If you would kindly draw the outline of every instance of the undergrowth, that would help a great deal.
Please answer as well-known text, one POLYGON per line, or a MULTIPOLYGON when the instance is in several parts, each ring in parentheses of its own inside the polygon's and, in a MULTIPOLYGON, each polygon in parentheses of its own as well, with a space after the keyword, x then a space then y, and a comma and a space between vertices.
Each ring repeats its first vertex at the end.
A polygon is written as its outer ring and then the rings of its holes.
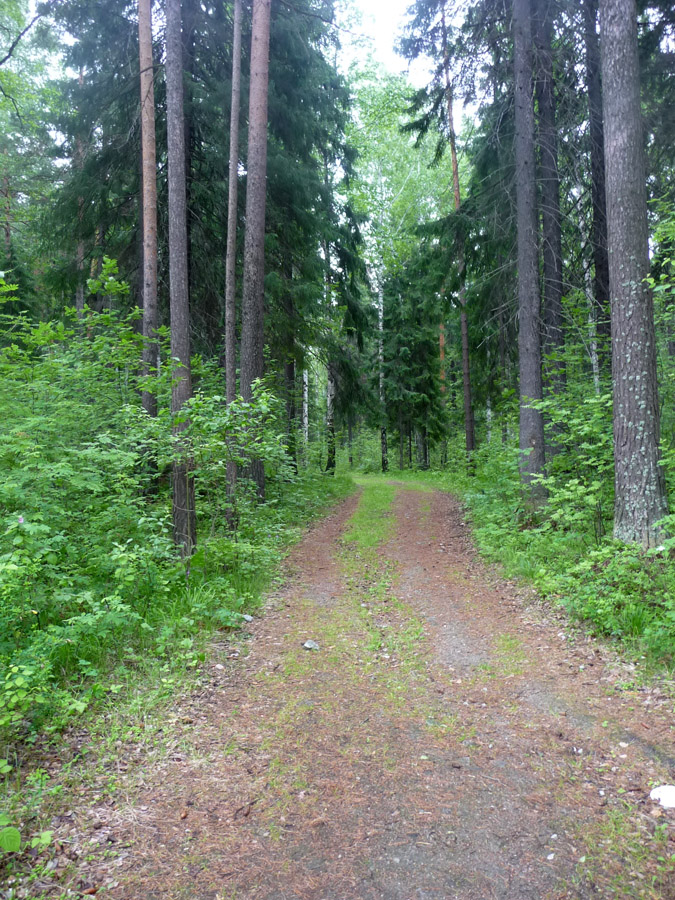
POLYGON ((293 469, 286 453, 281 407, 262 385, 250 403, 238 401, 227 407, 222 396, 222 371, 195 359, 195 396, 190 407, 190 425, 183 435, 194 461, 198 520, 198 550, 187 564, 179 558, 171 537, 170 473, 174 447, 168 403, 170 387, 166 334, 158 341, 164 364, 151 385, 158 395, 159 416, 151 418, 141 410, 138 390, 141 341, 133 319, 87 310, 84 318, 35 325, 16 316, 0 318, 0 413, 5 427, 0 459, 4 476, 0 485, 0 758, 11 756, 12 748, 58 732, 86 708, 111 695, 119 695, 137 674, 157 665, 197 667, 204 658, 202 633, 240 625, 242 614, 256 604, 287 546, 317 509, 351 489, 351 481, 293 469), (267 501, 261 505, 241 472, 253 444, 266 461, 267 501), (225 471, 229 460, 241 464, 236 494, 227 493, 225 471))

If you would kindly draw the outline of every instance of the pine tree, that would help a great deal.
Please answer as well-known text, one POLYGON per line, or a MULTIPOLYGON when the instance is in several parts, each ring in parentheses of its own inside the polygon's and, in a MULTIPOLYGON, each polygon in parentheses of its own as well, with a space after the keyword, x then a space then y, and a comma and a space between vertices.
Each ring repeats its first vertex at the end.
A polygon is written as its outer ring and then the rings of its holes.
POLYGON ((181 35, 181 0, 166 0, 166 64, 168 164, 169 265, 172 378, 171 411, 174 418, 174 434, 177 439, 173 467, 173 522, 174 538, 184 557, 190 557, 196 546, 196 520, 193 463, 180 437, 186 426, 183 410, 184 404, 192 397, 190 351, 190 326, 188 280, 184 132, 182 44, 181 35))
POLYGON ((659 449, 660 430, 652 295, 645 281, 649 268, 645 165, 641 117, 636 0, 600 0, 600 10, 609 266, 612 325, 612 372, 614 403, 615 507, 614 516, 614 534, 617 539, 653 547, 661 543, 663 535, 659 522, 667 514, 667 502, 659 449))

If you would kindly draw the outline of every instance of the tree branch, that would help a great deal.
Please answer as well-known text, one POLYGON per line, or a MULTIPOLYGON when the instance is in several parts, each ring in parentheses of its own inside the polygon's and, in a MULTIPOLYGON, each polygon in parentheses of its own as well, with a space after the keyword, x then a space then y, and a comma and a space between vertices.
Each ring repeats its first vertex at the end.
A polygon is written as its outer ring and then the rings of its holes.
POLYGON ((16 101, 14 97, 7 93, 0 80, 0 93, 7 100, 11 103, 13 107, 18 120, 23 128, 23 120, 18 106, 16 101))
POLYGON ((12 56, 16 48, 22 39, 39 19, 43 17, 43 13, 37 13, 34 17, 15 38, 4 57, 0 61, 0 67, 6 63, 12 56))

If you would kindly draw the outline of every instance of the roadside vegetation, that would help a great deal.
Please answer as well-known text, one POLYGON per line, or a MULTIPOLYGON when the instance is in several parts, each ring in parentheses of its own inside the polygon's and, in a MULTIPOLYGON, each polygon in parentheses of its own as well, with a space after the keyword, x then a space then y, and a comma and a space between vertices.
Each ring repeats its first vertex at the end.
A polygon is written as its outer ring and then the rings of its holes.
MULTIPOLYGON (((481 445, 468 469, 460 436, 448 444, 448 464, 441 468, 433 455, 431 468, 412 467, 390 470, 388 479, 424 485, 453 493, 465 502, 471 531, 483 556, 500 565, 506 576, 528 583, 542 596, 562 606, 574 620, 585 622, 596 634, 610 640, 630 658, 648 660, 650 665, 669 673, 675 666, 675 540, 667 537, 661 547, 650 550, 616 541, 611 536, 612 502, 611 440, 606 431, 609 399, 594 398, 584 405, 590 412, 587 419, 578 418, 555 457, 551 474, 545 479, 548 495, 548 505, 534 514, 524 501, 519 481, 517 447, 496 438, 481 445), (568 466, 574 466, 574 477, 570 480, 568 466), (594 426, 598 432, 594 437, 588 433, 594 426)), ((373 473, 379 468, 379 442, 374 437, 364 438, 360 448, 363 471, 373 473)))
POLYGON ((139 338, 132 319, 90 312, 86 318, 34 325, 24 318, 4 317, 4 348, 0 354, 0 409, 4 426, 1 497, 5 526, 0 541, 0 657, 4 674, 0 689, 0 732, 6 740, 33 741, 41 731, 53 734, 99 698, 120 693, 145 670, 197 666, 204 658, 205 637, 216 628, 235 628, 258 603, 285 550, 316 511, 352 488, 347 478, 325 479, 315 469, 296 473, 285 451, 278 404, 262 386, 251 403, 224 404, 213 368, 206 363, 198 367, 188 437, 200 504, 199 549, 188 561, 181 559, 172 540, 169 477, 175 447, 166 400, 170 387, 167 375, 155 381, 162 411, 155 419, 143 415, 135 388, 139 377, 139 338), (269 485, 268 503, 259 505, 244 472, 234 492, 228 491, 224 474, 228 461, 242 462, 253 444, 265 456, 269 485))

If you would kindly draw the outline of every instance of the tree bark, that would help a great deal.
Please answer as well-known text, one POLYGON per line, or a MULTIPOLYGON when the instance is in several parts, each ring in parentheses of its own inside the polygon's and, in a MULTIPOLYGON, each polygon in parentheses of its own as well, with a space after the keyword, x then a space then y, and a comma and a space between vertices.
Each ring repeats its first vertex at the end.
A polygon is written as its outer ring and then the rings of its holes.
POLYGON ((3 226, 5 251, 5 259, 7 266, 11 265, 12 252, 11 233, 11 191, 9 179, 6 173, 3 177, 2 195, 5 200, 5 213, 3 226))
MULTIPOLYGON (((445 409, 446 403, 446 383, 445 360, 445 347, 446 343, 445 326, 445 322, 439 323, 439 343, 440 383, 440 395, 442 408, 445 409)), ((448 445, 447 436, 444 429, 443 437, 441 443, 441 455, 440 462, 442 467, 447 466, 448 445)))
MULTIPOLYGON (((138 0, 141 118, 143 239, 143 375, 149 376, 156 365, 157 354, 156 335, 158 321, 157 302, 157 206, 154 83, 151 19, 151 0, 138 0)), ((142 391, 142 406, 151 417, 157 415, 157 401, 153 392, 142 391)))
MULTIPOLYGON (((463 245, 458 239, 458 262, 460 282, 459 295, 462 356, 465 436, 467 459, 471 470, 471 456, 475 448, 475 430, 471 389, 469 342, 468 333, 468 322, 466 308, 465 271, 463 245)), ((450 76, 450 70, 445 11, 443 7, 442 12, 442 28, 445 89, 453 181, 454 209, 459 212, 461 205, 461 198, 453 110, 453 94, 450 76)))
MULTIPOLYGON (((253 5, 249 105, 249 123, 247 169, 246 222, 244 257, 240 381, 241 396, 246 401, 251 401, 254 381, 264 375, 264 247, 266 202, 267 124, 270 22, 271 0, 254 0, 253 5)), ((264 499, 265 478, 263 461, 253 459, 251 465, 251 471, 260 499, 264 499)))
MULTIPOLYGON (((76 266, 77 272, 75 304, 78 317, 82 316, 84 309, 84 263, 85 249, 82 231, 84 215, 84 197, 78 196, 78 240, 76 250, 76 266)), ((75 164, 79 172, 82 172, 84 165, 84 141, 82 135, 78 134, 76 138, 75 164)), ((82 67, 80 67, 78 85, 81 90, 84 82, 84 76, 82 67)))
POLYGON ((649 547, 659 546, 664 533, 657 523, 667 514, 665 485, 659 450, 659 418, 653 300, 645 281, 649 268, 645 165, 641 117, 636 0, 601 0, 600 9, 608 242, 611 309, 615 479, 614 535, 616 539, 649 547))
POLYGON ((532 51, 531 10, 529 0, 513 0, 515 91, 515 141, 518 249, 519 347, 520 399, 520 473, 522 485, 535 505, 543 500, 543 490, 536 479, 544 473, 544 434, 542 413, 532 406, 532 402, 542 399, 540 299, 539 284, 534 137, 534 114, 532 98, 532 51))
POLYGON ((399 407, 399 470, 404 470, 404 459, 405 437, 402 411, 399 407))
MULTIPOLYGON (((585 291, 588 308, 587 322, 588 344, 588 349, 593 377, 595 395, 599 396, 601 392, 601 380, 600 363, 598 351, 597 310, 590 259, 587 263, 582 257, 582 263, 584 270, 584 277, 585 291)), ((587 234, 583 217, 581 217, 579 230, 581 246, 585 249, 591 247, 590 257, 592 257, 592 248, 590 239, 587 234)))
MULTIPOLYGON (((226 401, 228 405, 234 401, 237 393, 236 376, 236 260, 238 205, 239 128, 241 96, 242 0, 234 0, 233 38, 232 53, 232 77, 229 143, 228 209, 225 272, 225 358, 226 380, 226 401)), ((228 460, 226 464, 227 493, 232 498, 236 489, 237 469, 235 460, 228 460)))
POLYGON ((326 472, 329 474, 334 474, 336 465, 336 445, 334 416, 335 382, 329 366, 327 374, 326 407, 326 429, 327 453, 326 472))
POLYGON ((176 441, 173 466, 173 523, 174 539, 185 559, 190 556, 196 546, 196 521, 193 464, 188 448, 180 437, 187 427, 187 422, 177 422, 184 405, 192 397, 190 358, 190 335, 187 226, 186 217, 186 184, 184 138, 183 80, 181 34, 181 0, 166 0, 166 74, 168 165, 169 262, 172 385, 171 410, 174 421, 173 431, 176 441))
POLYGON ((386 422, 386 413, 384 379, 384 295, 382 282, 380 282, 378 292, 378 355, 379 377, 379 397, 381 424, 380 426, 381 448, 381 469, 384 474, 388 471, 388 446, 386 422))
POLYGON ((550 0, 537 0, 534 19, 537 66, 537 76, 535 81, 538 112, 538 134, 543 250, 544 353, 553 357, 549 362, 549 383, 552 394, 559 394, 564 391, 566 382, 563 355, 564 347, 562 300, 563 289, 562 276, 562 243, 561 232, 555 87, 552 50, 553 34, 552 7, 550 0))
POLYGON ((302 374, 303 375, 302 388, 302 420, 303 446, 304 464, 307 465, 308 461, 309 439, 309 375, 308 371, 305 367, 302 374))
POLYGON ((293 469, 297 472, 298 468, 297 449, 297 419, 296 396, 296 360, 291 356, 286 359, 284 366, 284 375, 286 394, 287 434, 287 445, 288 453, 291 458, 293 469))
POLYGON ((228 405, 236 398, 236 252, 237 230, 238 193, 239 141, 239 125, 241 98, 241 52, 242 30, 242 0, 234 0, 233 46, 232 51, 232 88, 231 93, 228 202, 225 289, 225 330, 226 398, 228 405))
POLYGON ((594 293, 596 308, 594 315, 596 321, 601 365, 609 371, 611 363, 611 344, 609 267, 607 245, 607 215, 605 181, 604 135, 600 48, 597 29, 598 0, 584 0, 583 8, 586 61, 586 81, 588 97, 591 177, 592 222, 591 229, 594 269, 594 293))
MULTIPOLYGON (((504 308, 503 303, 499 305, 498 316, 498 345, 500 377, 500 390, 503 397, 509 383, 509 379, 507 370, 506 349, 506 324, 504 320, 504 308)), ((507 413, 503 408, 502 412, 501 433, 501 441, 504 446, 508 441, 508 430, 507 413)))
POLYGON ((198 14, 200 10, 200 0, 182 0, 183 16, 182 49, 184 100, 184 147, 186 182, 187 269, 188 294, 192 291, 193 271, 193 229, 195 218, 199 218, 199 210, 195 210, 193 161, 196 141, 195 126, 195 100, 194 91, 196 68, 196 44, 195 37, 198 14))

